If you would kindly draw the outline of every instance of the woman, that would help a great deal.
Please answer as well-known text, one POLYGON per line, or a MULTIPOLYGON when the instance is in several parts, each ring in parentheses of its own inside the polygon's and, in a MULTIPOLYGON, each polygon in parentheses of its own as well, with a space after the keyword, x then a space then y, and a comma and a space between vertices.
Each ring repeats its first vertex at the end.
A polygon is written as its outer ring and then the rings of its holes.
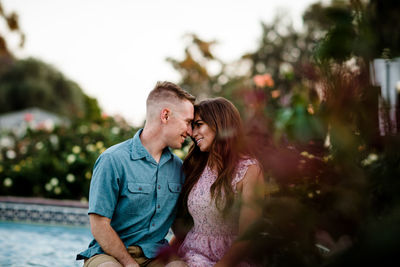
POLYGON ((261 210, 256 201, 263 197, 263 178, 260 165, 250 154, 245 144, 240 116, 238 111, 231 102, 223 98, 216 98, 202 101, 195 106, 195 113, 192 138, 194 142, 184 162, 183 167, 186 177, 182 193, 184 210, 190 214, 194 223, 193 227, 186 236, 179 250, 179 254, 190 267, 223 266, 235 266, 240 263, 240 266, 250 266, 243 260, 249 248, 249 242, 235 240, 239 235, 245 232, 249 225, 261 216, 261 210))

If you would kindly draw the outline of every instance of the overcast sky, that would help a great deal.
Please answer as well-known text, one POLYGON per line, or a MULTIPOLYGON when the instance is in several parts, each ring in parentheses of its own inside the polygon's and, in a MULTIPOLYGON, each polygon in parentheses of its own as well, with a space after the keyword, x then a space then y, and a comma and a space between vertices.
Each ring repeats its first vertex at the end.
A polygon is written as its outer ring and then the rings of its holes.
POLYGON ((196 0, 148 0, 144 1, 132 0, 1 0, 6 12, 14 11, 18 13, 21 27, 26 36, 26 45, 21 51, 12 46, 14 52, 21 58, 32 56, 40 59, 54 66, 72 80, 76 81, 88 95, 97 98, 102 109, 109 115, 119 114, 136 126, 141 125, 144 119, 146 96, 158 80, 167 80, 179 83, 179 75, 165 59, 169 57, 183 59, 185 43, 183 36, 187 33, 195 33, 202 39, 207 41, 216 39, 218 43, 213 50, 217 56, 227 62, 234 61, 244 54, 255 50, 261 35, 260 21, 270 22, 277 12, 287 13, 299 30, 301 26, 301 15, 306 8, 317 0, 196 0))

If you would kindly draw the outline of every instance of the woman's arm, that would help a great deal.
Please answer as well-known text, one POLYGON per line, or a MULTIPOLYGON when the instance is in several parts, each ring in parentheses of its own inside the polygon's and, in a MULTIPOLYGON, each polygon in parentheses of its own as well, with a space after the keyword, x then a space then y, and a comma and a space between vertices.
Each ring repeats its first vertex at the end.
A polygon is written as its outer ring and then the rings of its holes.
MULTIPOLYGON (((262 171, 259 165, 250 165, 245 176, 237 185, 238 190, 241 191, 242 200, 243 202, 240 209, 239 226, 239 236, 246 232, 250 225, 262 216, 262 207, 260 206, 260 202, 264 197, 264 180, 262 171)), ((224 256, 215 266, 219 267, 226 266, 234 266, 240 262, 249 252, 250 245, 250 241, 235 241, 224 256)))
POLYGON ((184 240, 187 234, 191 229, 193 226, 193 221, 191 217, 188 212, 185 213, 183 209, 183 205, 178 205, 178 213, 171 227, 172 231, 174 234, 173 238, 172 238, 169 243, 172 247, 172 245, 176 245, 178 247, 184 240))

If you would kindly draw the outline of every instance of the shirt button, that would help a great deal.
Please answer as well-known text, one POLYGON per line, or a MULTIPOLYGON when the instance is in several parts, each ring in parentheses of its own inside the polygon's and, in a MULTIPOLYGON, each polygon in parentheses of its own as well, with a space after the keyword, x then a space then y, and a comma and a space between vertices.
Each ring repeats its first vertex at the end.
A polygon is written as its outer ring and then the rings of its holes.
POLYGON ((137 188, 140 190, 138 191, 142 191, 142 187, 137 188))
POLYGON ((158 189, 161 189, 161 187, 162 186, 158 185, 158 189))
POLYGON ((157 208, 160 209, 160 205, 158 205, 157 208))
POLYGON ((155 225, 153 222, 152 224, 153 228, 155 225))

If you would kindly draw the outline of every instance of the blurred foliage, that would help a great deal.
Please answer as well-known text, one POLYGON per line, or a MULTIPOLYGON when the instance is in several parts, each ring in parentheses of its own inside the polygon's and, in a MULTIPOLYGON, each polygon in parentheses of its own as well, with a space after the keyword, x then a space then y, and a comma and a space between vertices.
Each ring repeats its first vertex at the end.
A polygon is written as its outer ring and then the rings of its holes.
POLYGON ((189 91, 199 99, 218 94, 220 91, 219 79, 222 74, 224 63, 213 55, 211 48, 217 43, 213 40, 208 42, 200 39, 194 34, 187 34, 185 39, 188 43, 185 51, 185 55, 183 60, 168 58, 167 59, 172 65, 181 75, 181 81, 180 83, 181 87, 189 91), (213 71, 209 70, 212 66, 213 71))
POLYGON ((263 203, 264 215, 242 238, 250 238, 254 243, 255 256, 266 266, 346 266, 372 263, 380 266, 396 261, 396 252, 400 242, 400 201, 399 194, 400 148, 399 135, 381 137, 378 126, 378 97, 380 89, 370 84, 370 61, 376 57, 391 58, 399 55, 399 30, 389 25, 399 25, 400 1, 351 0, 347 1, 333 1, 329 4, 315 3, 306 10, 303 16, 305 28, 301 31, 296 31, 285 17, 279 16, 271 23, 261 25, 263 32, 257 49, 234 62, 224 63, 213 54, 212 47, 219 44, 215 41, 206 42, 194 34, 187 45, 185 60, 169 59, 182 76, 181 84, 202 98, 206 97, 223 96, 231 100, 239 109, 245 122, 249 144, 256 153, 265 170, 268 195, 263 203))
POLYGON ((400 11, 400 6, 398 1, 394 0, 387 0, 383 1, 377 0, 370 0, 368 7, 367 5, 364 28, 362 29, 362 33, 364 36, 363 40, 370 40, 371 45, 369 50, 372 58, 375 57, 381 57, 386 53, 388 53, 390 58, 400 57, 400 32, 393 29, 394 25, 399 25, 400 21, 399 15, 400 11))
POLYGON ((13 61, 14 57, 11 52, 5 36, 13 36, 13 37, 17 35, 19 40, 19 47, 22 48, 25 42, 25 36, 20 28, 19 24, 18 15, 14 12, 9 13, 5 11, 3 7, 0 1, 0 22, 6 26, 0 30, 0 75, 7 70, 9 66, 13 61))
POLYGON ((90 97, 83 93, 82 89, 74 82, 68 79, 60 72, 53 67, 37 59, 29 58, 28 59, 14 60, 4 72, 0 76, 0 113, 3 113, 20 110, 30 107, 38 107, 62 115, 69 117, 71 119, 82 118, 86 118, 90 120, 98 120, 101 116, 101 112, 96 99, 90 97))
POLYGON ((60 126, 53 129, 33 128, 27 123, 27 130, 25 135, 17 136, 11 132, 0 134, 0 195, 28 196, 67 199, 87 199, 93 165, 98 156, 108 147, 131 138, 137 130, 128 125, 122 118, 116 118, 108 117, 92 122, 76 120, 70 127, 60 126))
MULTIPOLYGON (((19 39, 19 47, 23 47, 25 42, 25 36, 21 29, 20 28, 19 23, 18 16, 15 12, 11 12, 9 13, 4 10, 3 6, 0 1, 0 21, 3 21, 6 26, 4 30, 12 33, 18 35, 19 39)), ((0 32, 0 59, 4 56, 11 56, 11 51, 9 50, 7 42, 5 36, 6 36, 6 32, 0 32)))
POLYGON ((400 35, 399 31, 393 30, 393 25, 399 25, 400 19, 398 15, 400 12, 400 6, 398 1, 394 0, 381 1, 377 0, 364 1, 360 0, 354 0, 350 1, 351 8, 349 8, 349 1, 337 1, 332 1, 332 5, 321 10, 320 15, 324 16, 329 29, 323 40, 319 44, 316 55, 319 60, 327 60, 332 59, 336 61, 344 61, 354 56, 358 56, 368 60, 375 58, 394 58, 400 56, 400 35))

